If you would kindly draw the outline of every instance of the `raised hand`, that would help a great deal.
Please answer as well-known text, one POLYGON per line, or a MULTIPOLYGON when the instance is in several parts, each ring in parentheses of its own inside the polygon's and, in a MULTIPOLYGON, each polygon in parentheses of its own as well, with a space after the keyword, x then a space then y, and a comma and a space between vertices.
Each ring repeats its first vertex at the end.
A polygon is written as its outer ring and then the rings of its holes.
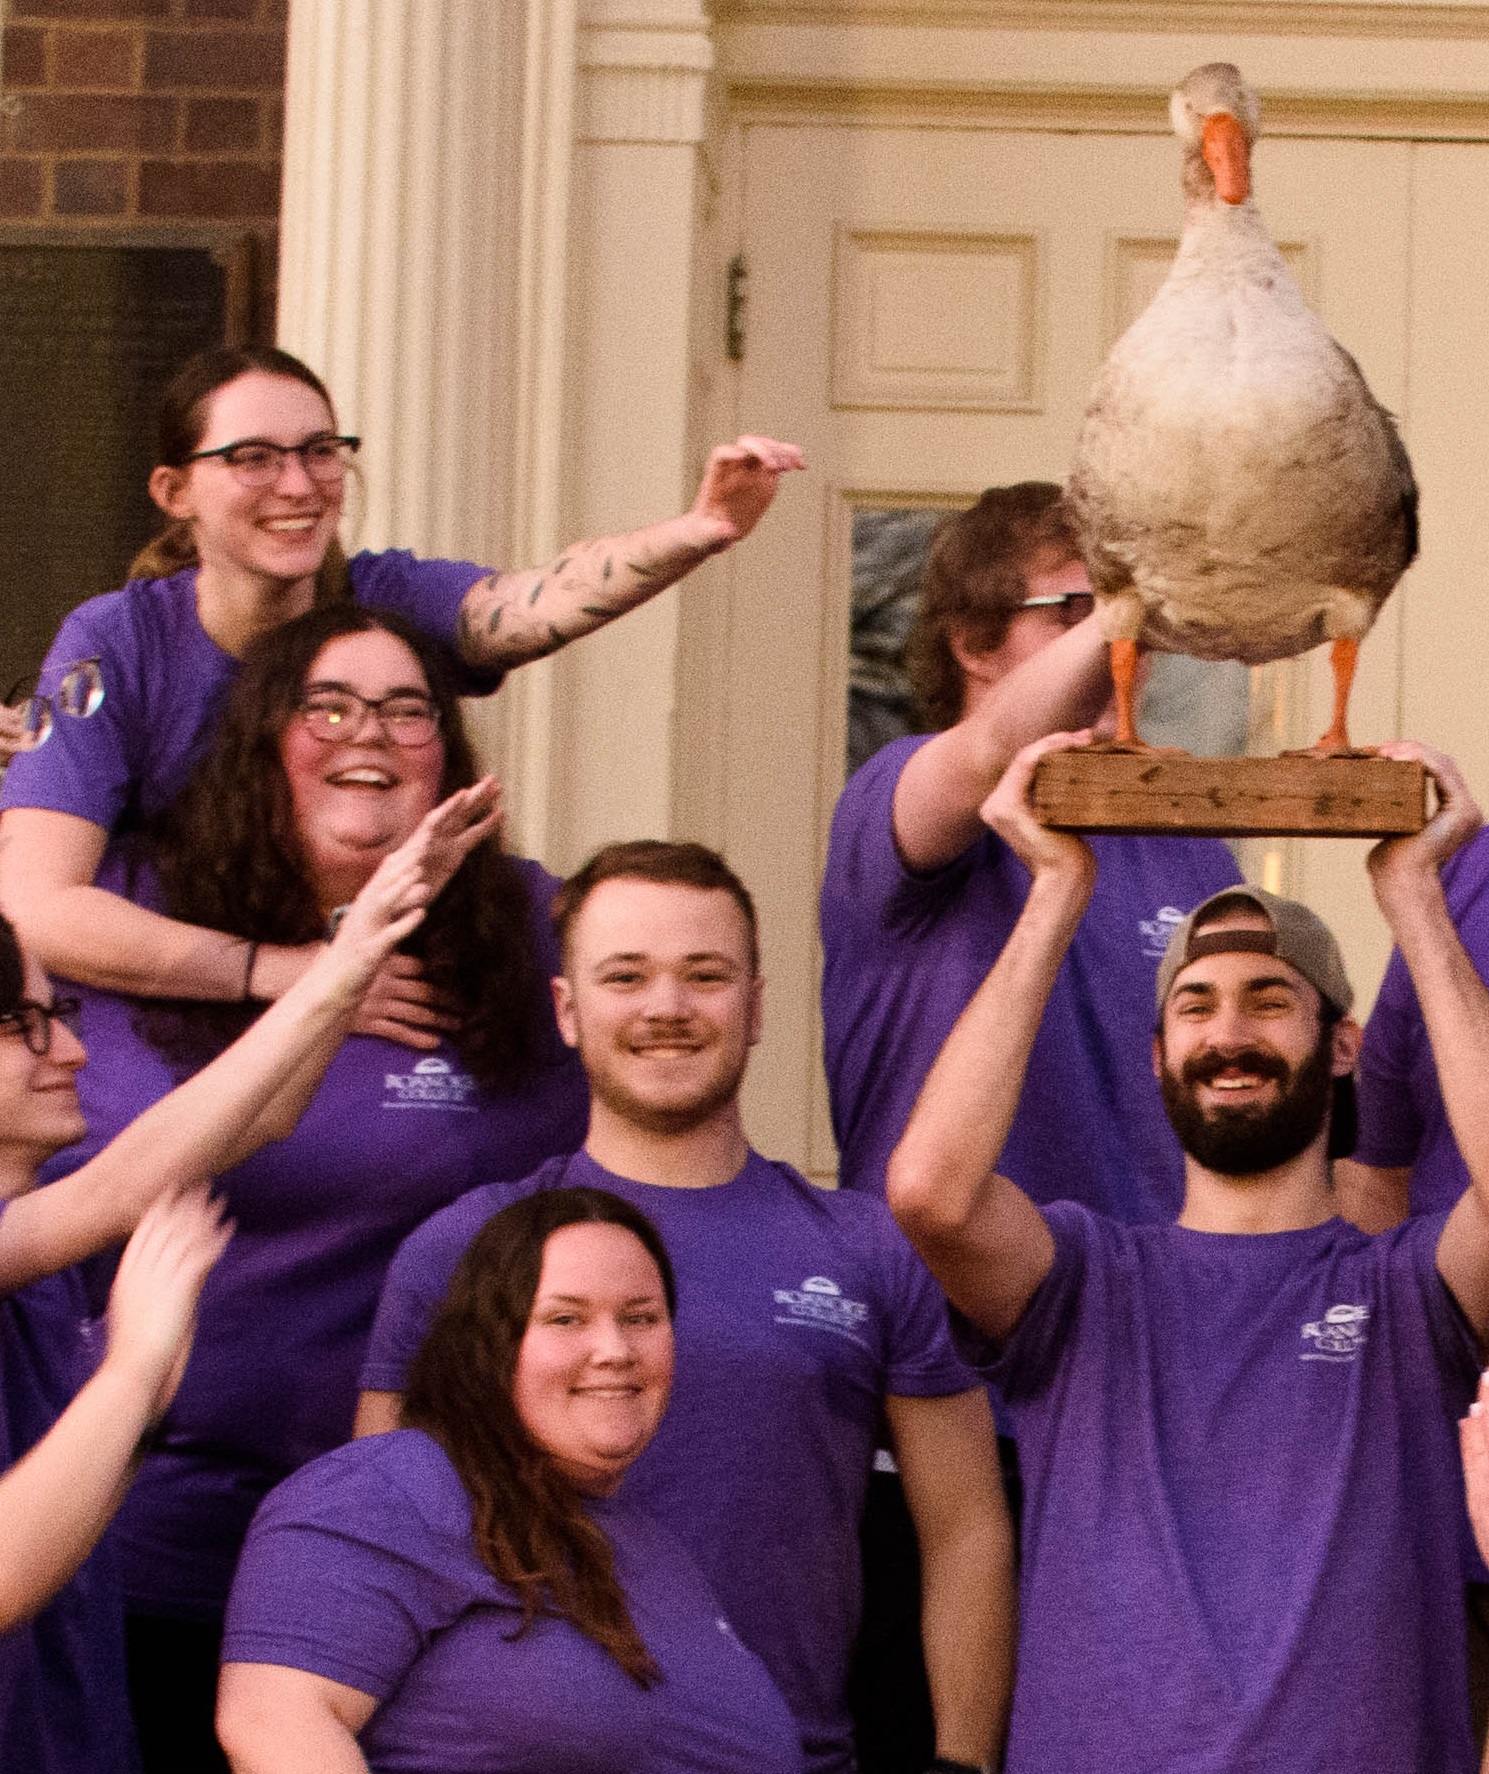
POLYGON ((690 516, 706 520, 713 529, 718 547, 726 546, 747 536, 773 501, 781 474, 806 468, 803 452, 794 445, 759 436, 743 435, 733 444, 716 447, 710 454, 690 516))
MULTIPOLYGON (((429 906, 475 846, 498 831, 501 818, 501 790, 496 778, 488 776, 469 788, 460 790, 427 814, 405 843, 385 858, 345 913, 331 946, 331 957, 349 970, 361 989, 379 973, 397 945, 418 926, 429 906)), ((427 1007, 440 1009, 432 994, 403 989, 415 976, 394 968, 383 981, 389 1003, 399 998, 409 1003, 423 998, 427 1007)))
POLYGON ((1008 845, 1033 876, 1062 876, 1089 886, 1095 875, 1095 858, 1088 845, 1078 836, 1046 827, 1037 819, 1030 799, 1037 762, 1048 753, 1090 743, 1091 733, 1088 729, 1073 733, 1054 733, 1037 739, 1017 753, 978 812, 984 823, 1008 845))
POLYGON ((1483 816, 1455 761, 1446 754, 1409 740, 1385 743, 1379 748, 1382 756, 1424 764, 1432 776, 1439 803, 1421 833, 1382 840, 1370 851, 1367 864, 1377 896, 1388 896, 1393 888, 1424 876, 1436 877, 1442 866, 1483 824, 1483 816))
POLYGON ((234 1227, 203 1183, 159 1196, 146 1211, 124 1249, 109 1298, 107 1363, 131 1373, 152 1400, 151 1418, 163 1413, 175 1394, 189 1354, 197 1304, 206 1277, 227 1244, 234 1227))

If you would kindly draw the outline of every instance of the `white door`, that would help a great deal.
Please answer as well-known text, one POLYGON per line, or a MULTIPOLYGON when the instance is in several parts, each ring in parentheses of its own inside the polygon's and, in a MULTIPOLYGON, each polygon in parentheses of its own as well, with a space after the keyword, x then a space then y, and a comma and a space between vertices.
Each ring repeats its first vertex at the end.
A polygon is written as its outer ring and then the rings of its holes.
MULTIPOLYGON (((1088 387, 1111 342, 1162 277, 1179 231, 1178 148, 1172 136, 746 122, 737 139, 739 246, 748 266, 748 326, 738 391, 741 422, 806 446, 811 472, 791 488, 733 569, 725 671, 712 674, 711 695, 724 688, 721 838, 760 900, 768 977, 767 1039, 750 1078, 749 1121, 756 1143, 826 1181, 835 1163, 820 1073, 815 898, 832 808, 843 781, 851 523, 855 509, 967 504, 986 485, 1031 478, 1064 479, 1088 387)), ((1484 260, 1474 188, 1489 166, 1485 148, 1381 141, 1264 138, 1256 153, 1256 192, 1263 213, 1328 326, 1361 363, 1379 398, 1401 416, 1424 483, 1424 560, 1387 607, 1364 651, 1351 725, 1363 743, 1401 732, 1454 745, 1475 777, 1489 786, 1489 744, 1461 704, 1445 708, 1439 684, 1467 692, 1474 670, 1461 641, 1429 664, 1428 643, 1488 623, 1458 591, 1483 559, 1484 498, 1438 491, 1463 479, 1489 391, 1489 299, 1466 267, 1484 260)), ((1246 853, 1247 867, 1313 903, 1338 929, 1362 995, 1372 996, 1389 946, 1363 880, 1363 844, 1313 841, 1246 853)), ((1320 653, 1258 684, 1262 751, 1309 740, 1328 724, 1328 666, 1320 653)))

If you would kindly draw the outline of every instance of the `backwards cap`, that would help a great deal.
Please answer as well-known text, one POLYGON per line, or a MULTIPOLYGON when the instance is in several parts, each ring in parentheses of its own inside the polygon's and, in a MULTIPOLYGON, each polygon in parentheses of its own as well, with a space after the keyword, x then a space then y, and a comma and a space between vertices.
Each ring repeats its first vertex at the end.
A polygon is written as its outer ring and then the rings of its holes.
POLYGON ((1348 1013, 1354 998, 1335 937, 1321 919, 1305 905, 1250 886, 1229 887, 1207 898, 1176 926, 1156 975, 1156 1006, 1160 1018, 1172 983, 1181 968, 1208 955, 1229 952, 1269 953, 1292 967, 1316 988, 1324 1000, 1339 1016, 1348 1013), (1272 927, 1268 930, 1206 927, 1211 920, 1233 906, 1248 906, 1261 912, 1272 927))

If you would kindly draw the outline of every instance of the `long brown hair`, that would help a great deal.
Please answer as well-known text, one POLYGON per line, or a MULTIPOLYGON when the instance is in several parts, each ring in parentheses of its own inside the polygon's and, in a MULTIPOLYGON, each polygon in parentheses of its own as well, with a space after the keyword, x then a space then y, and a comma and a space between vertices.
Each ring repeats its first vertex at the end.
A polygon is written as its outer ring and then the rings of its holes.
POLYGON ((651 1687, 660 1673, 632 1620, 614 1570, 613 1550, 572 1483, 526 1431, 512 1394, 518 1354, 536 1298, 547 1240, 565 1225, 611 1223, 632 1232, 658 1265, 670 1318, 676 1307, 675 1277, 664 1245, 653 1223, 627 1202, 603 1189, 578 1187, 542 1190, 510 1204, 490 1219, 467 1248, 439 1313, 412 1364, 402 1412, 403 1426, 423 1430, 442 1446, 472 1499, 475 1549, 493 1575, 516 1592, 524 1608, 519 1637, 543 1614, 566 1619, 610 1655, 639 1687, 651 1687))
MULTIPOLYGON (((157 416, 157 465, 184 468, 206 432, 210 399, 218 390, 247 373, 257 371, 298 381, 322 397, 336 425, 334 404, 322 380, 302 361, 277 347, 257 345, 223 346, 197 353, 182 366, 164 390, 157 416)), ((186 520, 168 519, 164 526, 136 555, 125 576, 130 580, 164 578, 200 563, 191 525, 186 520)), ((349 600, 350 584, 346 558, 339 542, 333 540, 316 575, 315 604, 349 600)))
MULTIPOLYGON (((478 773, 450 675, 433 645, 395 612, 332 604, 309 612, 260 636, 247 651, 211 748, 148 840, 170 916, 261 942, 302 945, 322 935, 324 919, 306 870, 280 751, 280 736, 293 718, 314 660, 327 643, 343 635, 382 630, 402 641, 419 660, 440 715, 444 754, 440 798, 476 781, 478 773)), ((455 1003, 462 1023, 454 1043, 473 1076, 488 1089, 512 1088, 546 1055, 544 1042, 546 989, 532 941, 529 897, 520 871, 495 841, 487 841, 469 855, 404 947, 421 960, 429 983, 455 1003)), ((141 1027, 158 1046, 170 1047, 158 1017, 145 1016, 141 1027)))

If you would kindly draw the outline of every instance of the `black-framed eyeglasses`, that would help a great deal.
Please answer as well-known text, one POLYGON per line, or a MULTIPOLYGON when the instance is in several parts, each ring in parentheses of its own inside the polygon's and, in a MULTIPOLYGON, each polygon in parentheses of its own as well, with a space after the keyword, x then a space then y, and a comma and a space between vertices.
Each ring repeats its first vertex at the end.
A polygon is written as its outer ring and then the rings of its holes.
POLYGON ((100 660, 96 657, 72 662, 61 668, 59 677, 54 669, 28 675, 12 685, 5 697, 6 705, 18 711, 21 718, 20 750, 36 750, 51 736, 57 713, 76 719, 88 719, 103 705, 105 693, 100 660), (56 688, 47 693, 39 689, 43 675, 56 677, 56 688))
POLYGON ((1027 597, 1018 605, 1022 609, 1050 609, 1064 626, 1073 628, 1091 614, 1094 608, 1094 595, 1089 592, 1066 592, 1054 594, 1027 597))
POLYGON ((309 478, 315 482, 334 483, 342 480, 360 444, 360 437, 320 434, 291 447, 260 439, 239 440, 213 449, 196 451, 185 458, 185 463, 220 459, 242 485, 265 488, 279 481, 287 457, 297 457, 309 478))
POLYGON ((361 731, 369 714, 376 716, 394 745, 411 748, 428 744, 437 736, 440 726, 440 710, 428 697, 401 690, 373 700, 343 688, 312 688, 306 692, 295 713, 312 737, 325 743, 352 741, 361 731))
POLYGON ((60 1020, 75 1036, 79 1031, 80 1000, 74 997, 55 998, 49 1006, 27 999, 21 1000, 14 1011, 0 1015, 0 1030, 13 1030, 20 1035, 29 1051, 39 1058, 49 1053, 52 1043, 53 1023, 60 1020))

